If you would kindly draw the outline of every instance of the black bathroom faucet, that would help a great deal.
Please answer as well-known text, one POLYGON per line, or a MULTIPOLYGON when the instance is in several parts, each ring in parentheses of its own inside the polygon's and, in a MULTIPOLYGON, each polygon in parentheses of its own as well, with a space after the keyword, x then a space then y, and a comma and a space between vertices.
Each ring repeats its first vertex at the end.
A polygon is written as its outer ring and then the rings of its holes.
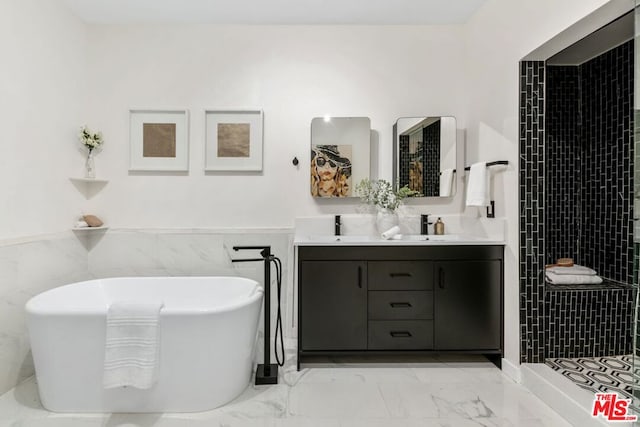
POLYGON ((429 215, 431 214, 421 214, 421 234, 424 235, 428 235, 429 233, 429 225, 434 224, 431 222, 429 222, 429 215))
POLYGON ((336 236, 340 236, 341 234, 341 216, 339 215, 335 215, 334 220, 334 233, 336 236))
POLYGON ((271 251, 271 246, 233 246, 233 251, 248 250, 260 250, 260 254, 261 258, 232 259, 231 262, 247 262, 264 261, 264 354, 264 363, 257 366, 256 370, 255 385, 270 384, 277 384, 278 380, 278 364, 274 364, 270 363, 270 306, 271 263, 275 258, 271 251))

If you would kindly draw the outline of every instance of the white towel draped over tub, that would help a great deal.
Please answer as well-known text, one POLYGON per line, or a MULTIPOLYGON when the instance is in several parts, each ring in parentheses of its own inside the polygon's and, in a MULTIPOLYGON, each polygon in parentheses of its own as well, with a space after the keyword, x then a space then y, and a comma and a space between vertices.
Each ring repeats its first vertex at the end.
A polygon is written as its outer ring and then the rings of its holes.
POLYGON ((140 389, 150 389, 157 380, 157 375, 159 360, 159 316, 163 303, 114 302, 110 306, 107 314, 104 371, 103 384, 104 388, 133 387, 140 389))

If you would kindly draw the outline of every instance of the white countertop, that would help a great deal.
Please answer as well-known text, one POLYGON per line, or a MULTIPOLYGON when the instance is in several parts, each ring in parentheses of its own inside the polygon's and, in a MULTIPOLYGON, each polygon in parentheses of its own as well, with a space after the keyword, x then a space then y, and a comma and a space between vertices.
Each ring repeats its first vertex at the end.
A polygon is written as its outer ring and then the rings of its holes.
POLYGON ((485 237, 480 237, 457 234, 433 235, 400 235, 388 240, 383 239, 379 236, 365 235, 345 235, 341 236, 327 235, 295 235, 294 242, 294 246, 445 246, 494 245, 505 245, 504 241, 493 238, 485 237))

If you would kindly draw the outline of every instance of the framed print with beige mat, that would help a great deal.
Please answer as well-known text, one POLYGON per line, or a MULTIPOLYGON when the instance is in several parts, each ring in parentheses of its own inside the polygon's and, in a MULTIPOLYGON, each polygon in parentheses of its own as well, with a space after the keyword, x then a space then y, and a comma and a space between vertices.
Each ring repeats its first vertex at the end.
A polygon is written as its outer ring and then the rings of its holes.
POLYGON ((263 114, 261 110, 205 110, 205 171, 262 171, 263 157, 263 114))
POLYGON ((130 171, 189 171, 188 127, 188 110, 169 110, 131 109, 130 114, 130 171))

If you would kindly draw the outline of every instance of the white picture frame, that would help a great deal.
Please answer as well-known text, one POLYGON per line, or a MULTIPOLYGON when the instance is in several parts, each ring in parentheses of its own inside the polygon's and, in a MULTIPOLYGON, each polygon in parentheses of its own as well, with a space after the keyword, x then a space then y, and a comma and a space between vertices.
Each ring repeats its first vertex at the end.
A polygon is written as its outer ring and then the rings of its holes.
POLYGON ((129 109, 130 121, 130 160, 129 171, 154 171, 185 172, 189 170, 189 122, 188 111, 184 109, 129 109))
POLYGON ((205 171, 239 171, 258 172, 263 170, 263 110, 252 109, 240 110, 207 110, 205 112, 205 171))

